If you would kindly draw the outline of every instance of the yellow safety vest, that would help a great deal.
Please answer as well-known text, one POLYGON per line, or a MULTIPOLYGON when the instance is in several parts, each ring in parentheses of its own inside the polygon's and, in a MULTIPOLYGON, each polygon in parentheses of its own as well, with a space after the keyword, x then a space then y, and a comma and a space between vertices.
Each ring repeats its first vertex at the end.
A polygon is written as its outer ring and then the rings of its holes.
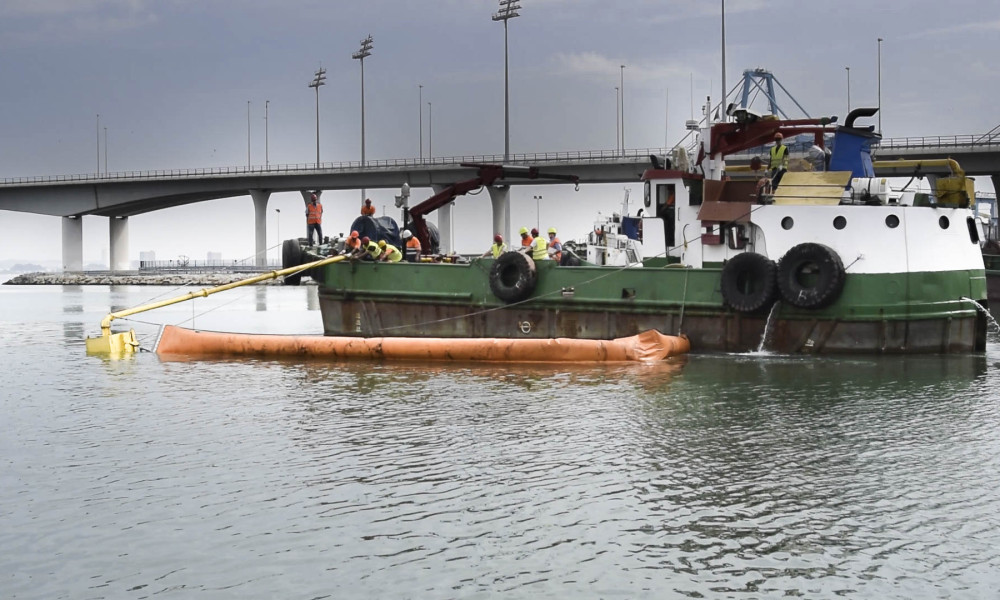
POLYGON ((496 259, 503 253, 507 250, 507 245, 504 243, 497 244, 495 242, 491 247, 492 256, 496 259))
POLYGON ((787 156, 788 154, 788 148, 784 145, 779 146, 775 146, 770 149, 770 162, 769 167, 770 169, 787 168, 788 162, 787 156))
POLYGON ((384 251, 386 255, 386 260, 389 262, 398 262, 402 260, 403 256, 399 249, 394 246, 390 244, 386 244, 384 251))
POLYGON ((535 261, 548 259, 547 246, 547 242, 541 235, 540 237, 535 238, 533 243, 534 245, 532 257, 535 261))

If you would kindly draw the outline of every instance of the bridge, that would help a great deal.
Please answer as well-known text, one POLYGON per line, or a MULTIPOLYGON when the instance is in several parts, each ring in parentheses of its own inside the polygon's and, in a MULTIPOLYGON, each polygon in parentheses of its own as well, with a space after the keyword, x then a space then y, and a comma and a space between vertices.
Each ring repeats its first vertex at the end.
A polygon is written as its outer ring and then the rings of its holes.
MULTIPOLYGON (((261 264, 265 262, 267 201, 273 192, 299 191, 305 202, 313 191, 363 189, 398 189, 405 183, 412 187, 430 187, 436 191, 475 174, 460 163, 500 164, 538 167, 547 173, 578 176, 581 184, 636 182, 650 164, 648 156, 670 154, 667 148, 646 149, 517 154, 505 162, 500 154, 416 159, 371 160, 363 164, 356 162, 260 166, 9 178, 0 180, 0 209, 62 217, 63 271, 79 271, 82 267, 82 216, 91 215, 108 217, 111 270, 128 270, 128 217, 195 202, 250 195, 254 203, 256 256, 261 264)), ((955 158, 969 175, 989 175, 996 190, 1000 188, 1000 126, 984 134, 883 139, 875 151, 877 160, 955 158)), ((543 179, 508 179, 488 188, 492 206, 494 231, 504 232, 510 239, 509 186, 558 183, 543 179)), ((442 249, 451 250, 450 205, 438 210, 442 249)), ((912 170, 885 175, 910 175, 912 170)), ((922 171, 928 175, 938 174, 931 168, 922 171)), ((740 162, 740 157, 731 157, 730 162, 740 162)))

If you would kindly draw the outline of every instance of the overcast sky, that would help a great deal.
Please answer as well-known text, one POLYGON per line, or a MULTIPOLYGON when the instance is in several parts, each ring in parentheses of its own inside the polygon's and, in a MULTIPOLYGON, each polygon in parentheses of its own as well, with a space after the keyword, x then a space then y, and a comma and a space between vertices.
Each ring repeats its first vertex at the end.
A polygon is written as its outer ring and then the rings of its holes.
MULTIPOLYGON (((340 161, 360 159, 360 67, 350 56, 369 33, 375 39, 372 55, 365 60, 367 159, 417 157, 422 112, 424 152, 442 156, 503 153, 503 24, 491 21, 495 0, 6 0, 0 3, 0 177, 89 173, 104 169, 104 127, 107 131, 107 166, 110 172, 245 165, 247 161, 247 104, 250 100, 251 162, 265 163, 265 101, 269 101, 267 159, 272 165, 315 161, 315 94, 307 85, 318 67, 327 68, 327 85, 320 90, 321 160, 340 161)), ((1000 26, 996 3, 983 0, 849 0, 825 2, 782 0, 727 0, 727 85, 736 85, 744 69, 768 68, 812 116, 846 114, 849 66, 852 107, 877 103, 878 38, 882 37, 882 128, 886 137, 985 133, 999 124, 996 64, 1000 26)), ((616 148, 616 90, 624 63, 625 143, 630 148, 658 148, 678 142, 685 121, 710 92, 717 97, 721 86, 720 0, 520 0, 522 16, 510 21, 511 151, 516 153, 616 148)), ((225 258, 243 258, 253 253, 253 208, 248 196, 149 213, 130 219, 130 259, 149 249, 162 259, 222 252, 225 258)), ((579 191, 550 187, 513 189, 514 227, 536 223, 534 194, 542 193, 541 226, 559 226, 565 239, 583 235, 598 208, 619 208, 624 186, 603 186, 579 191)), ((60 218, 0 211, 0 258, 60 259, 60 218)), ((458 251, 484 251, 492 234, 486 195, 458 201, 458 251)), ((301 196, 276 193, 269 204, 269 244, 304 233, 301 196)), ((357 211, 357 193, 325 194, 327 234, 345 229, 357 211)), ((98 261, 108 246, 107 219, 87 216, 84 221, 84 262, 98 261)), ((377 206, 392 205, 392 190, 371 192, 377 206)), ((802 116, 783 93, 778 100, 793 117, 802 116)), ((430 195, 430 190, 413 190, 416 200, 430 195)), ((639 185, 632 185, 634 199, 641 197, 639 185)))

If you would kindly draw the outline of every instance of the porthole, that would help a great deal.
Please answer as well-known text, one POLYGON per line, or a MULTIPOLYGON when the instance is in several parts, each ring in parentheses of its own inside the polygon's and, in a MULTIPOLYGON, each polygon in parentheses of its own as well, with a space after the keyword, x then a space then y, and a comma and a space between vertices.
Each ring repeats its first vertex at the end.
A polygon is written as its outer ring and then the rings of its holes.
POLYGON ((895 228, 899 226, 899 220, 898 216, 894 214, 889 214, 885 219, 885 223, 887 227, 891 228, 895 228))
POLYGON ((943 229, 948 229, 950 225, 950 223, 949 219, 945 216, 941 216, 939 219, 939 226, 943 229))
POLYGON ((790 217, 787 216, 782 219, 781 224, 782 228, 786 230, 790 230, 794 225, 794 220, 790 217))
POLYGON ((838 230, 843 230, 846 226, 846 218, 842 216, 838 216, 834 219, 833 224, 834 228, 838 230))

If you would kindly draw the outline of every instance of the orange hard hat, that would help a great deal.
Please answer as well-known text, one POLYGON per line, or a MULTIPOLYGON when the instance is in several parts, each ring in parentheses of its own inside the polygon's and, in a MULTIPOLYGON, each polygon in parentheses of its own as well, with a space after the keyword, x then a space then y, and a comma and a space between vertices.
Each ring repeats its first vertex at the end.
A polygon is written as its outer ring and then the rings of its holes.
POLYGON ((359 236, 359 232, 355 230, 353 231, 351 231, 350 236, 352 238, 358 238, 359 236))

